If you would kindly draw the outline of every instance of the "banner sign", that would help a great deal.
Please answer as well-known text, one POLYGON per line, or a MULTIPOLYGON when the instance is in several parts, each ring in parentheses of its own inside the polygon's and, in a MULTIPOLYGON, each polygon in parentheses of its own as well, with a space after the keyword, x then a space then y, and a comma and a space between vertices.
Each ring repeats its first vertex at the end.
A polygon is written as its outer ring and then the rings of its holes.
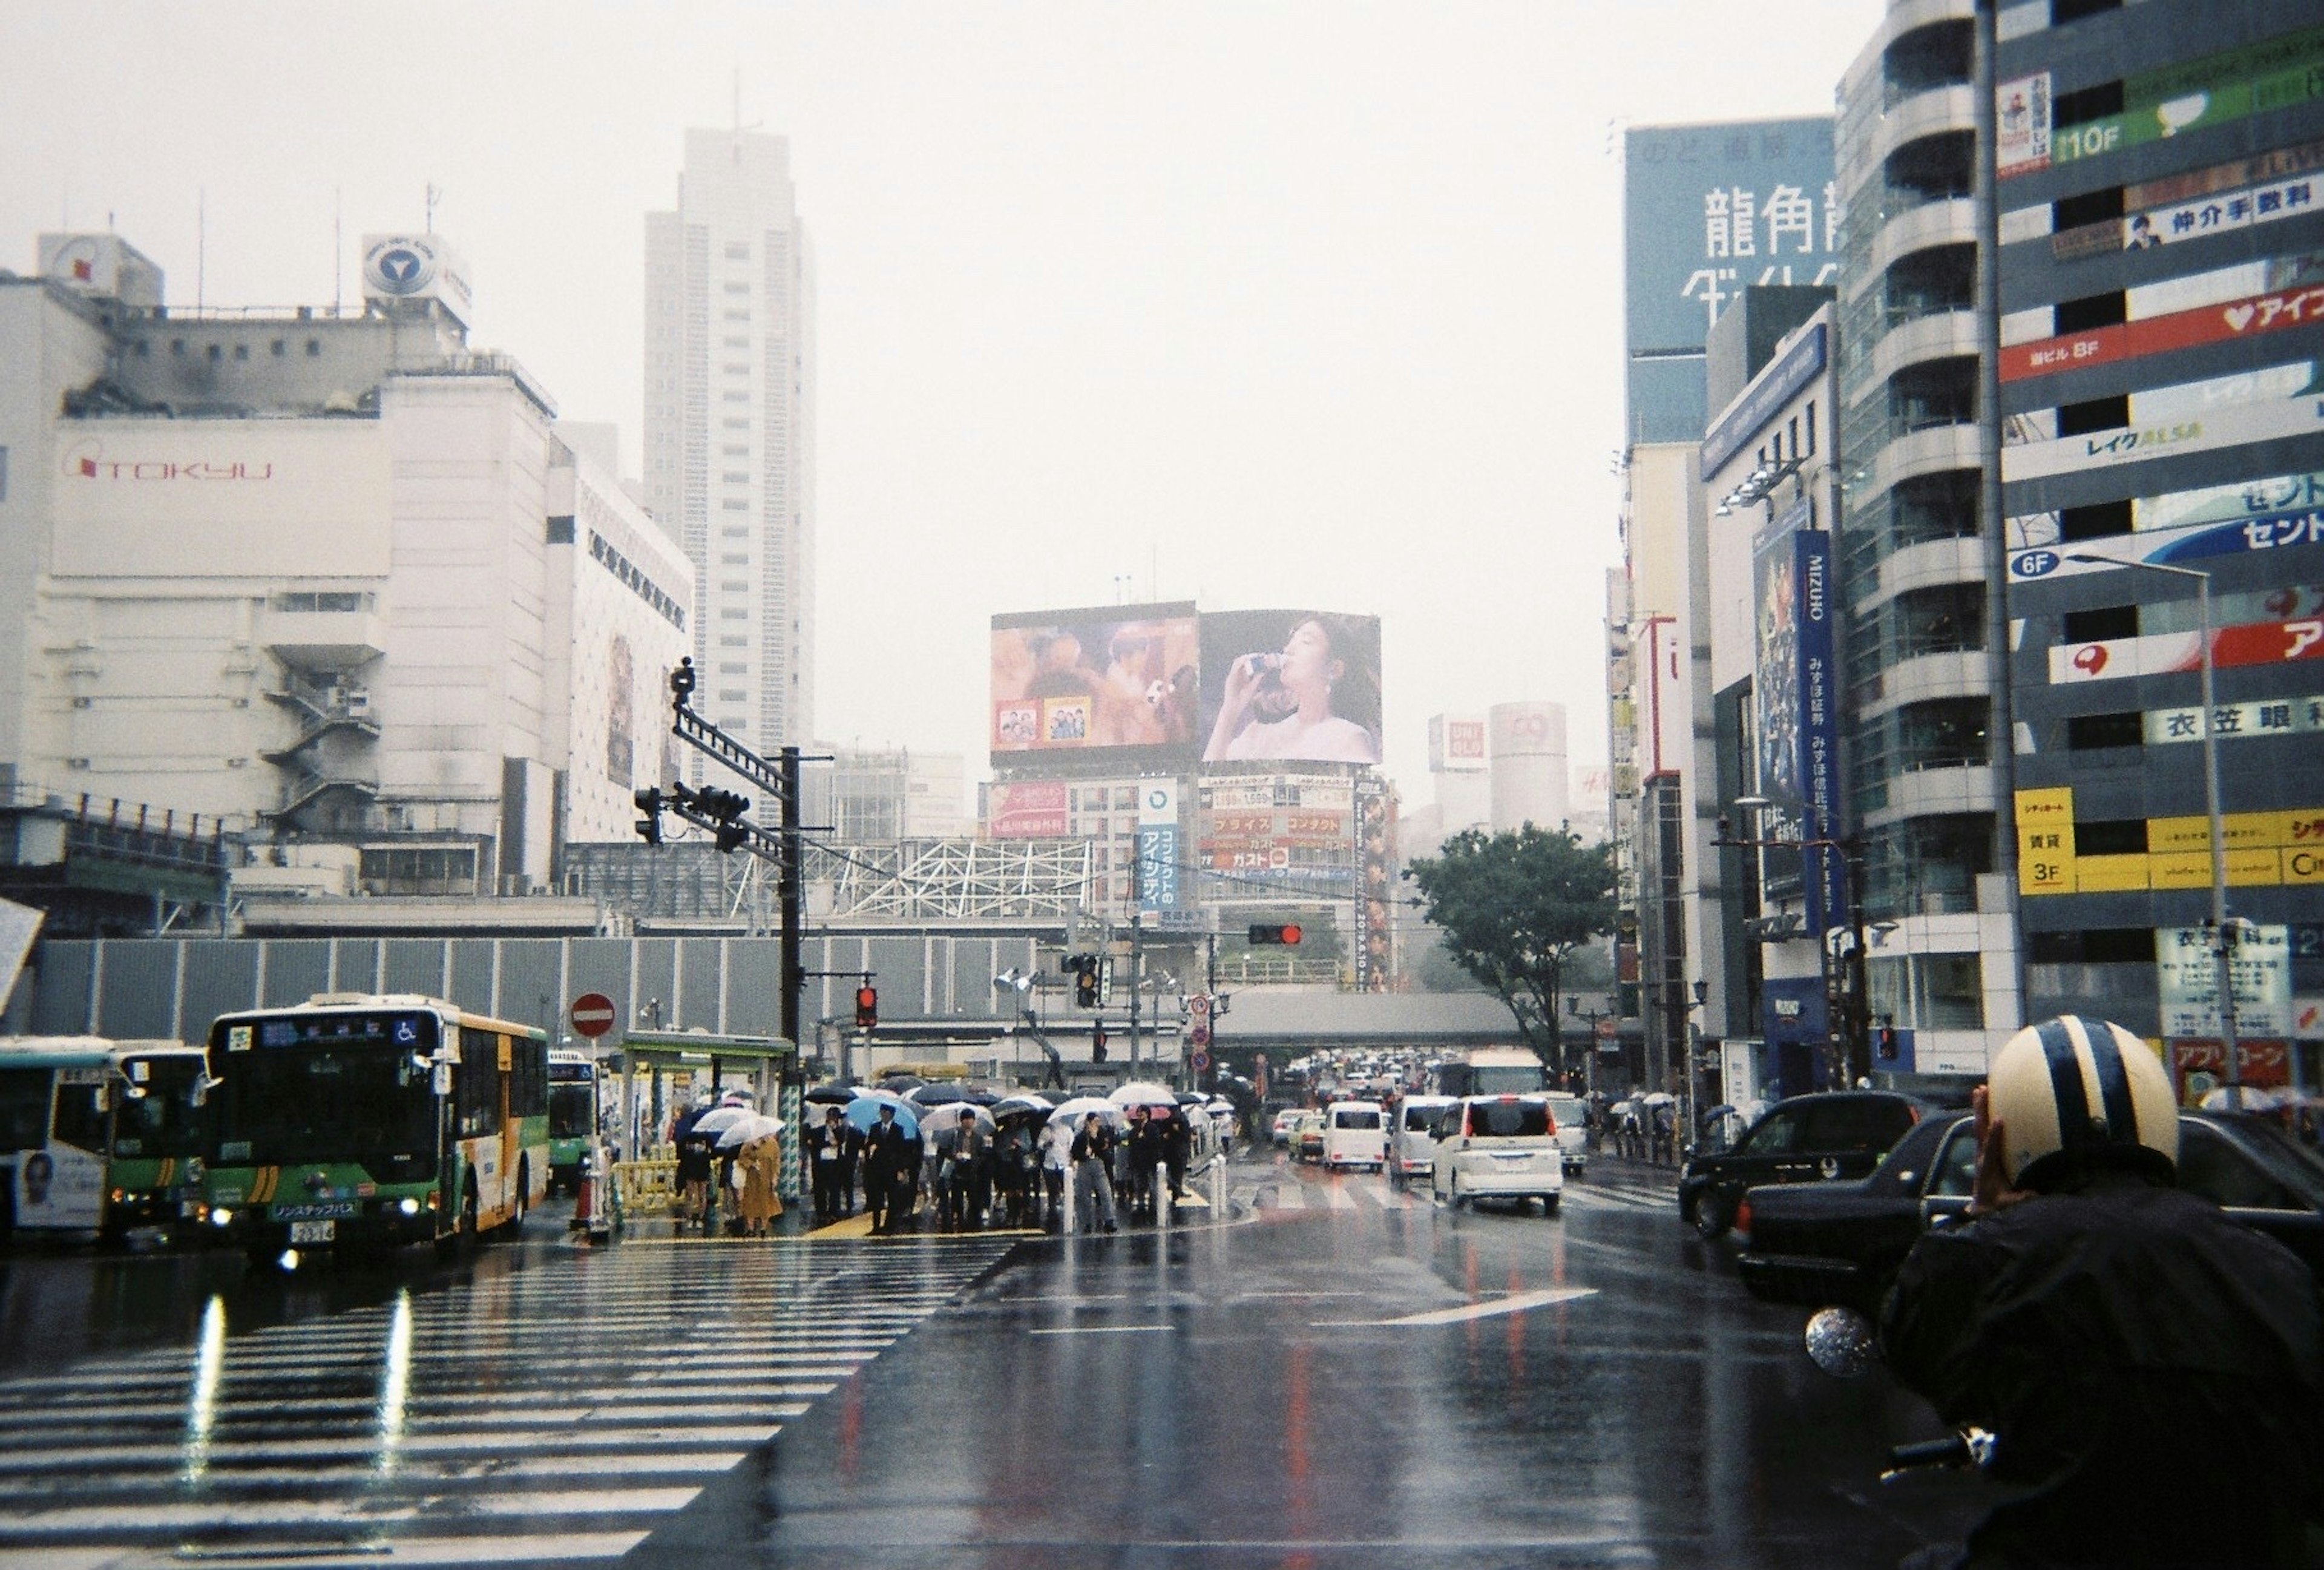
POLYGON ((2124 78, 2122 111, 2067 125, 2055 125, 2048 72, 1999 84, 1996 89, 1997 178, 2006 179, 2165 139, 2191 129, 2218 125, 2324 97, 2324 29, 2312 28, 2124 78))
POLYGON ((2013 483, 2139 461, 2153 457, 2219 449, 2324 431, 2324 398, 2310 394, 2231 404, 2173 420, 2160 420, 2151 424, 2049 439, 2041 433, 2042 423, 2010 415, 2005 422, 2005 436, 2014 429, 2023 439, 2005 444, 2001 456, 2004 482, 2013 483))
POLYGON ((2313 509, 2251 518, 2236 522, 2201 524, 2135 535, 2015 550, 2008 558, 2009 581, 2014 584, 2115 570, 2138 563, 2169 564, 2303 545, 2324 544, 2324 509, 2313 509), (2079 544, 2088 544, 2092 559, 2077 561, 2071 559, 2079 544))
MULTIPOLYGON (((2199 632, 2188 631, 2052 647, 2048 651, 2050 682, 2056 684, 2197 670, 2202 663, 2202 639, 2199 632)), ((2245 624, 2214 630, 2211 638, 2211 660, 2215 670, 2324 659, 2324 617, 2293 621, 2245 624)))
POLYGON ((1360 886, 1354 902, 1355 991, 1385 992, 1388 988, 1392 968, 1392 926, 1388 903, 1394 857, 1389 819, 1390 805, 1385 780, 1369 773, 1355 785, 1355 827, 1360 886))
POLYGON ((1063 781, 1020 781, 992 784, 988 799, 988 834, 993 838, 1065 838, 1069 833, 1068 786, 1063 781))
MULTIPOLYGON (((2301 697, 2261 700, 2217 706, 2213 712, 2213 733, 2222 740, 2251 738, 2270 739, 2284 735, 2324 734, 2324 693, 2301 697)), ((2199 705, 2144 711, 2144 739, 2150 745, 2200 742, 2202 738, 2201 710, 2199 705)))
POLYGON ((2211 305, 2012 346, 2001 351, 2000 380, 2006 383, 2261 334, 2324 321, 2324 283, 2247 297, 2223 305, 2211 305))
MULTIPOLYGON (((1757 790, 1776 806, 1764 827, 1771 839, 1830 840, 1839 836, 1838 700, 1829 535, 1803 527, 1810 512, 1804 503, 1795 505, 1760 536, 1755 554, 1756 633, 1754 703, 1757 734, 1757 790)), ((1836 847, 1797 852, 1817 872, 1806 888, 1807 929, 1818 935, 1847 921, 1844 870, 1836 847)), ((1768 869, 1766 881, 1771 892, 1786 888, 1789 870, 1778 864, 1768 869)), ((1794 853, 1763 853, 1763 862, 1794 853)))
POLYGON ((1139 909, 1149 912, 1176 910, 1182 904, 1181 892, 1177 786, 1175 780, 1147 780, 1139 783, 1139 808, 1137 837, 1139 882, 1139 909))

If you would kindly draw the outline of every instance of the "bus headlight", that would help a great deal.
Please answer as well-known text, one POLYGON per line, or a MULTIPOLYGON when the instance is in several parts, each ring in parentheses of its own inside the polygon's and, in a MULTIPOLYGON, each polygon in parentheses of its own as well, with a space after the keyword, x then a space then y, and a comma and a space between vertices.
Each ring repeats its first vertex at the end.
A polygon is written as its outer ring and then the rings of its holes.
POLYGON ((416 1216, 420 1209, 420 1205, 417 1197, 406 1196, 399 1200, 397 1207, 401 1214, 407 1217, 416 1216))
POLYGON ((230 1226, 235 1213, 231 1208, 222 1205, 213 1208, 209 1213, 208 1220, 213 1226, 223 1228, 230 1226))

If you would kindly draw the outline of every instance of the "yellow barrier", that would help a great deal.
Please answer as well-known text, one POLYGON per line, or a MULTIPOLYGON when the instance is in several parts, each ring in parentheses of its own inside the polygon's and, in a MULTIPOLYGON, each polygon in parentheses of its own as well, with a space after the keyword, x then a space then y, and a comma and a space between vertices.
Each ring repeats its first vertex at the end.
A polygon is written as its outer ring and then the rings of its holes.
POLYGON ((676 1214, 680 1202, 675 1176, 678 1163, 674 1158, 614 1162, 612 1168, 621 1207, 621 1215, 676 1214))

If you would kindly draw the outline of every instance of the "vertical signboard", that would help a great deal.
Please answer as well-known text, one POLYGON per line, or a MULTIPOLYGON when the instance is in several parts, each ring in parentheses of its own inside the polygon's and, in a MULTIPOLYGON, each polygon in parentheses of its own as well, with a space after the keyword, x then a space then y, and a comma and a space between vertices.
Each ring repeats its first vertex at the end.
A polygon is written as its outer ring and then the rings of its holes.
POLYGON ((1392 966, 1392 930, 1388 902, 1394 859, 1387 783, 1373 775, 1358 778, 1354 787, 1354 824, 1360 884, 1355 904, 1355 991, 1381 992, 1388 990, 1392 966))
MULTIPOLYGON (((1757 741, 1757 792, 1775 804, 1765 837, 1830 842, 1840 837, 1840 789, 1837 744, 1838 702, 1829 535, 1805 527, 1811 509, 1802 501, 1765 529, 1754 544, 1755 645, 1754 714, 1757 741)), ((1806 882, 1807 928, 1819 935, 1847 921, 1845 873, 1839 849, 1827 845, 1798 853, 1774 851, 1764 858, 1805 857, 1798 876, 1806 882)), ((1792 869, 1771 858, 1765 877, 1771 893, 1796 887, 1792 869)))
MULTIPOLYGON (((2217 966, 2208 929, 2200 927, 2159 929, 2155 935, 2162 1033, 2166 1039, 2220 1037, 2222 1030, 2217 966)), ((2290 1036, 2293 1023, 2290 929, 2287 926, 2244 924, 2229 961, 2238 1036, 2290 1036)))
POLYGON ((1178 795, 1176 780, 1150 779, 1140 781, 1137 843, 1139 880, 1139 906, 1141 911, 1176 910, 1181 904, 1178 795))

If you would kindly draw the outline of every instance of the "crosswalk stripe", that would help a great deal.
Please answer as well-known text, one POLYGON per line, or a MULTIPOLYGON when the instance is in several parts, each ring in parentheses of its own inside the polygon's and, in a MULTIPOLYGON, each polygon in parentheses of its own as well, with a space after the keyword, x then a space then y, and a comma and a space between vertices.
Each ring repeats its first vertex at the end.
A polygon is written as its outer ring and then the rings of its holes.
POLYGON ((186 1555, 295 1564, 382 1557, 410 1565, 598 1559, 630 1552, 715 1475, 730 1469, 1005 1257, 1016 1240, 997 1236, 825 1243, 811 1252, 779 1244, 749 1251, 558 1253, 514 1275, 184 1346, 94 1358, 54 1372, 0 1383, 0 1559, 77 1568, 186 1555))

